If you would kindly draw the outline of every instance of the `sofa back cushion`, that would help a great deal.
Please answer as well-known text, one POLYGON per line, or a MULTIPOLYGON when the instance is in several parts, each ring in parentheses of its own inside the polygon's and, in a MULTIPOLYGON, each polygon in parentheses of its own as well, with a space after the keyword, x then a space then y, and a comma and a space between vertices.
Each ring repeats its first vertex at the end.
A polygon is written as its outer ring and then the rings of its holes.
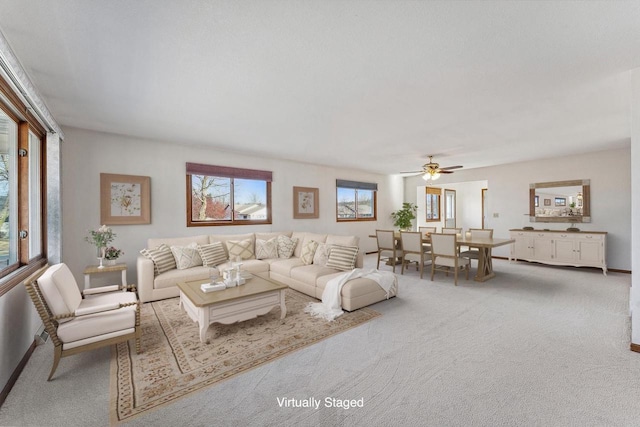
MULTIPOLYGON (((38 279, 37 282, 41 292, 52 314, 56 316, 75 312, 82 300, 82 297, 74 277, 67 265, 63 263, 50 266, 38 279)), ((67 319, 61 319, 58 323, 63 323, 73 319, 69 318, 67 319)))
POLYGON ((255 233, 255 239, 266 240, 264 241, 269 240, 273 238, 277 238, 277 236, 282 235, 289 237, 293 236, 292 235, 292 231, 285 231, 283 232, 279 232, 259 233, 255 233))
POLYGON ((197 235, 195 236, 186 237, 170 238, 152 238, 148 239, 147 244, 147 248, 155 248, 163 244, 167 245, 168 247, 175 246, 186 246, 192 243, 195 243, 199 245, 209 244, 209 237, 206 235, 197 235))

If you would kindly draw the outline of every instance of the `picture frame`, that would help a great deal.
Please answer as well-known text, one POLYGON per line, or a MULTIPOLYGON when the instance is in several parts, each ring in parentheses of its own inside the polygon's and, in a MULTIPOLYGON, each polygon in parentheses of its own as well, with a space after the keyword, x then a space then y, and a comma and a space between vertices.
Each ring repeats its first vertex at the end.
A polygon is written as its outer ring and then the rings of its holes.
POLYGON ((555 200, 555 206, 566 206, 566 198, 558 197, 556 197, 555 200))
POLYGON ((545 197, 544 202, 544 206, 551 206, 551 201, 550 199, 546 199, 545 197))
POLYGON ((146 176, 100 173, 100 223, 106 225, 124 225, 147 224, 151 224, 150 197, 150 177, 146 176))
POLYGON ((293 186, 293 219, 310 219, 319 218, 319 188, 303 187, 299 187, 293 186))

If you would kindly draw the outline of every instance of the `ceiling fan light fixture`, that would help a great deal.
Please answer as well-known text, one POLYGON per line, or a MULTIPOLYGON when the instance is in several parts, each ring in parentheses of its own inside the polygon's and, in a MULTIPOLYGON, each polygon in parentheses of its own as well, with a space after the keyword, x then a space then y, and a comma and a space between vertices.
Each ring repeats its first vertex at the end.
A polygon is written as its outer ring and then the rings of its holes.
POLYGON ((425 173, 424 173, 422 177, 425 181, 429 181, 430 180, 434 181, 440 178, 440 173, 436 171, 429 171, 425 173))

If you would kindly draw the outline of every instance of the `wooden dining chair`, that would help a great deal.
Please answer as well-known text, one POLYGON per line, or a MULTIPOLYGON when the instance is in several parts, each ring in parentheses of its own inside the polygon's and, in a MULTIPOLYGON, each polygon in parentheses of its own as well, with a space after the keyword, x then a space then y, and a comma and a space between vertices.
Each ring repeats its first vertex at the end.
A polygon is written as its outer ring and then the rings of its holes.
POLYGON ((395 242, 394 230, 376 230, 376 235, 378 250, 377 269, 379 269, 380 262, 382 258, 386 258, 392 266, 394 273, 399 250, 395 242))
MULTIPOLYGON (((432 227, 423 226, 419 227, 420 234, 422 232, 423 238, 427 237, 432 233, 436 233, 437 231, 437 227, 432 227)), ((424 243, 423 241, 423 246, 430 251, 431 245, 428 243, 424 243)))
POLYGON ((417 262, 416 268, 417 270, 419 266, 420 276, 422 280, 425 262, 430 261, 430 257, 427 255, 431 248, 425 248, 422 243, 423 234, 419 232, 400 232, 401 239, 402 251, 402 263, 401 274, 404 274, 405 265, 412 262, 417 262))
MULTIPOLYGON (((474 239, 493 238, 493 229, 481 229, 469 228, 470 235, 472 240, 474 239)), ((479 250, 470 248, 468 249, 470 250, 462 251, 459 256, 469 259, 469 261, 472 259, 479 259, 479 250)))
POLYGON ((446 271, 447 275, 453 267, 454 273, 454 283, 457 287, 458 270, 464 268, 466 272, 466 278, 468 281, 469 271, 469 259, 460 257, 458 253, 455 234, 435 233, 431 235, 431 251, 432 261, 431 280, 433 281, 434 275, 436 270, 446 271))

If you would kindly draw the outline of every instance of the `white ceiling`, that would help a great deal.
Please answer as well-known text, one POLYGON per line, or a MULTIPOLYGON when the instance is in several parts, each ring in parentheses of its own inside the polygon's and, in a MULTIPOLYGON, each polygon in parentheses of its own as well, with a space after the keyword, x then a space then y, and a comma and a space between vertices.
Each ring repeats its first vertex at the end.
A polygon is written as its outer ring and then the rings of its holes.
POLYGON ((630 135, 630 70, 640 66, 640 1, 539 2, 327 1, 21 0, 0 1, 0 27, 59 124, 165 141, 237 150, 266 156, 388 173, 419 169, 431 153, 442 166, 461 164, 468 168, 628 146, 630 135))

